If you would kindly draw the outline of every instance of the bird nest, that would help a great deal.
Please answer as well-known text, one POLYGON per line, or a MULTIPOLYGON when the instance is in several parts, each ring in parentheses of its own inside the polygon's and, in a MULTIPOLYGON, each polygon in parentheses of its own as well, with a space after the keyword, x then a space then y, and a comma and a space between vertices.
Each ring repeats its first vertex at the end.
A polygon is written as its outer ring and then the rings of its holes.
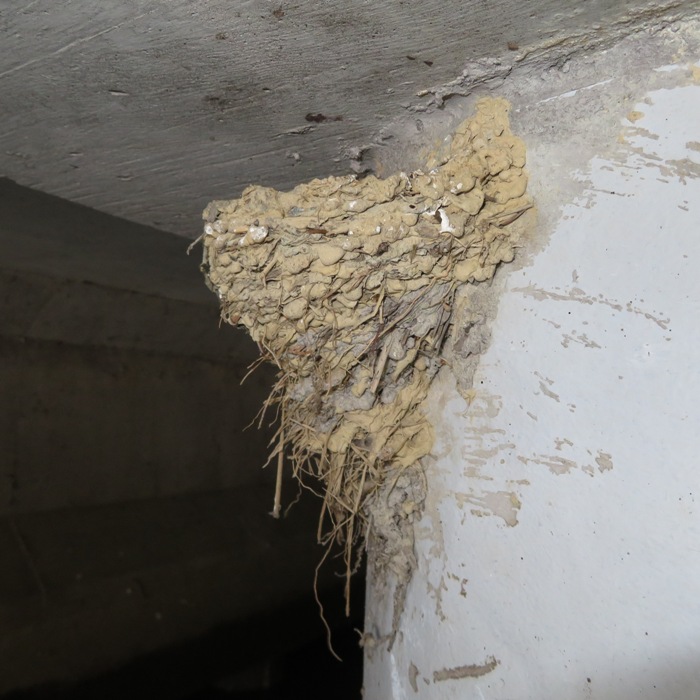
POLYGON ((454 295, 459 285, 489 280, 500 263, 512 261, 522 227, 519 217, 532 206, 526 193, 525 146, 509 129, 505 100, 484 100, 477 105, 476 115, 458 128, 444 154, 424 169, 385 178, 347 176, 313 180, 284 193, 257 185, 246 188, 239 199, 213 202, 204 210, 203 269, 209 286, 220 298, 222 319, 231 324, 244 326, 261 350, 261 358, 275 363, 280 373, 264 408, 274 407, 278 419, 271 457, 279 462, 274 514, 280 515, 281 470, 288 468, 301 483, 315 489, 321 483, 323 505, 319 526, 319 541, 324 544, 343 543, 348 581, 380 492, 431 451, 433 431, 421 408, 432 380, 443 363, 442 350, 450 330, 454 295))

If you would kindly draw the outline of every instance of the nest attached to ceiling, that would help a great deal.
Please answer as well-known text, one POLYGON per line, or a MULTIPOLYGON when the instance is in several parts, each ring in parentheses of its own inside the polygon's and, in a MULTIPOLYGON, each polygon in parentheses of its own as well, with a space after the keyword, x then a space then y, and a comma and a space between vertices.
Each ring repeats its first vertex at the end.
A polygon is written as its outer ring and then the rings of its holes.
POLYGON ((248 187, 237 200, 212 202, 205 210, 203 270, 209 286, 220 298, 222 318, 233 325, 243 325, 260 348, 261 356, 279 367, 278 379, 264 408, 275 407, 279 418, 271 459, 277 457, 279 474, 274 513, 280 515, 279 490, 284 458, 299 481, 312 488, 322 484, 323 507, 319 525, 319 541, 324 544, 343 543, 348 580, 378 491, 431 451, 432 428, 420 408, 431 382, 443 363, 441 353, 450 328, 453 300, 458 285, 489 280, 500 263, 511 261, 522 227, 518 217, 532 206, 526 194, 525 146, 509 129, 506 101, 489 99, 479 102, 475 116, 458 127, 447 152, 424 169, 385 178, 347 176, 313 180, 285 193, 259 186, 248 187))

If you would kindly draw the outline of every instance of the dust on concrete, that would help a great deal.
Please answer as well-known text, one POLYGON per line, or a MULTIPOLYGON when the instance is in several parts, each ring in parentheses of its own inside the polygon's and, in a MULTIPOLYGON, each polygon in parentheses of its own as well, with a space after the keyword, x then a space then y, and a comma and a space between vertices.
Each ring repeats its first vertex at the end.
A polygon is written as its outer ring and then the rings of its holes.
POLYGON ((421 408, 431 382, 444 362, 443 351, 452 326, 456 290, 492 279, 499 264, 511 261, 531 217, 532 202, 526 192, 525 146, 509 129, 507 101, 491 98, 478 103, 475 116, 460 125, 449 143, 422 168, 409 173, 399 172, 387 178, 332 177, 303 184, 288 193, 251 185, 238 200, 212 202, 205 211, 203 268, 209 287, 219 296, 223 321, 245 327, 260 349, 262 357, 279 367, 278 381, 265 407, 275 409, 280 420, 273 453, 281 469, 286 454, 296 477, 305 485, 319 478, 325 491, 318 538, 322 544, 344 543, 347 579, 367 533, 375 571, 391 570, 400 582, 394 597, 395 627, 414 565, 412 520, 419 515, 426 488, 419 460, 431 451, 433 431, 421 408))

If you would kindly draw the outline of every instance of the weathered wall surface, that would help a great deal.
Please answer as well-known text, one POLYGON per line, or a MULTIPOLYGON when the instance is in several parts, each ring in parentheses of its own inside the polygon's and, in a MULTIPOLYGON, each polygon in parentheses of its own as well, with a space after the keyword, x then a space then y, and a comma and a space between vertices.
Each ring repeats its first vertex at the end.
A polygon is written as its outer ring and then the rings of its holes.
POLYGON ((460 93, 494 73, 506 76, 515 65, 534 56, 560 58, 575 50, 608 43, 640 21, 670 20, 696 5, 693 0, 654 2, 647 0, 541 0, 535 4, 516 0, 424 0, 291 2, 264 0, 158 0, 58 3, 53 0, 3 2, 0 24, 0 87, 3 97, 3 125, 0 131, 0 173, 26 185, 133 220, 193 237, 199 233, 199 213, 209 200, 235 197, 251 182, 283 189, 320 175, 345 173, 366 144, 386 144, 385 125, 401 114, 421 115, 436 110, 433 90, 463 75, 447 92, 460 93))
MULTIPOLYGON (((260 370, 239 386, 254 351, 232 328, 219 329, 216 299, 204 286, 195 258, 187 259, 182 239, 138 226, 0 180, 0 562, 0 693, 31 684, 70 680, 116 668, 134 657, 201 635, 216 627, 310 597, 313 571, 320 555, 314 541, 318 503, 307 499, 283 523, 270 519, 274 474, 260 470, 267 453, 263 434, 245 430, 267 394, 271 373, 260 370)), ((263 655, 267 640, 252 637, 247 648, 263 655)))
POLYGON ((180 238, 132 225, 4 182, 0 194, 4 205, 0 236, 0 301, 4 321, 0 330, 2 401, 0 511, 38 510, 159 497, 231 487, 265 478, 259 467, 265 460, 264 442, 254 432, 243 434, 267 393, 271 373, 257 372, 240 388, 252 351, 242 336, 229 328, 218 329, 216 298, 204 288, 195 260, 187 258, 180 238))
POLYGON ((3 457, 0 487, 0 511, 26 511, 89 505, 214 490, 263 481, 266 474, 260 467, 266 460, 264 439, 254 431, 244 434, 266 396, 267 384, 254 379, 242 389, 239 385, 245 368, 230 368, 195 358, 14 339, 0 338, 0 377, 3 413, 0 447, 3 457))
MULTIPOLYGON (((305 604, 310 616, 316 611, 308 592, 321 551, 315 545, 316 502, 306 498, 283 523, 269 517, 271 491, 267 485, 248 485, 204 494, 188 493, 179 496, 0 516, 0 669, 0 693, 37 684, 69 682, 117 670, 142 655, 175 648, 188 641, 191 650, 182 669, 174 669, 164 656, 152 671, 151 697, 167 687, 169 696, 179 697, 200 687, 207 673, 223 672, 238 663, 237 652, 255 662, 282 649, 322 633, 320 620, 277 631, 274 618, 264 633, 254 627, 243 642, 230 630, 222 639, 230 659, 222 662, 223 653, 214 664, 196 654, 199 636, 239 623, 244 624, 267 612, 305 604)), ((142 676, 136 675, 121 696, 109 682, 103 684, 117 697, 148 697, 142 676)), ((141 669, 148 671, 148 662, 141 661, 141 669)))
POLYGON ((538 231, 514 268, 504 269, 493 289, 465 299, 451 362, 434 386, 428 410, 438 434, 432 458, 425 463, 429 487, 425 513, 416 527, 418 568, 410 582, 398 632, 390 650, 391 602, 369 584, 365 698, 487 698, 509 700, 666 698, 680 700, 696 696, 700 685, 700 615, 694 583, 700 574, 699 552, 697 440, 699 375, 694 366, 700 339, 697 266, 700 259, 700 47, 697 23, 656 34, 633 37, 606 54, 572 59, 567 68, 502 86, 513 103, 515 130, 528 142, 531 183, 541 211, 538 231))

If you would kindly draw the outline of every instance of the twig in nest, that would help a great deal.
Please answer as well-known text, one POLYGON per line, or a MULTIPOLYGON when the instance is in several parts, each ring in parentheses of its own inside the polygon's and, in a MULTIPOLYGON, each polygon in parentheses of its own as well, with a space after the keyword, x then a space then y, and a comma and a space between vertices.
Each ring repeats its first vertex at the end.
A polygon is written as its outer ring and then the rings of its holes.
POLYGON ((261 355, 249 365, 248 370, 240 382, 241 386, 251 374, 262 364, 266 361, 266 357, 263 355, 261 355))
POLYGON ((497 227, 502 227, 508 225, 516 220, 526 211, 532 208, 533 204, 529 204, 512 212, 508 212, 492 217, 492 219, 497 227))
POLYGON ((386 343, 382 348, 382 349, 376 364, 374 377, 370 386, 370 390, 371 394, 376 394, 377 389, 385 368, 389 352, 389 347, 386 343))
POLYGON ((196 246, 198 244, 203 240, 205 234, 202 234, 199 236, 193 241, 189 245, 186 250, 186 254, 189 255, 191 252, 196 246))
MULTIPOLYGON (((280 431, 279 444, 279 448, 276 479, 273 510, 272 515, 275 519, 279 519, 281 510, 281 497, 284 459, 284 428, 282 427, 280 431)), ((283 410, 281 422, 283 427, 285 423, 283 410)))
POLYGON ((335 651, 332 644, 332 635, 331 630, 324 613, 324 608, 318 593, 318 579, 320 570, 330 552, 331 548, 329 545, 315 570, 313 586, 315 599, 319 609, 320 617, 326 631, 327 642, 328 648, 331 653, 338 661, 343 661, 335 651))

